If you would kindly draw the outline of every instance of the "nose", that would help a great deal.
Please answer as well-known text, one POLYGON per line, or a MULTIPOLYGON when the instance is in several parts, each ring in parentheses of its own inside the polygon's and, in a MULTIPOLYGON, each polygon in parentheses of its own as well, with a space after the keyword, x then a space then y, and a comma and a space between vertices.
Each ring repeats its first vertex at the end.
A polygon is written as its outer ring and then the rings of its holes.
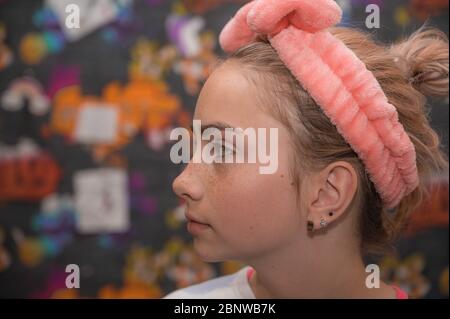
POLYGON ((172 184, 172 188, 176 195, 188 201, 198 201, 202 198, 203 194, 203 187, 201 182, 193 166, 198 164, 189 163, 186 167, 175 179, 172 184))

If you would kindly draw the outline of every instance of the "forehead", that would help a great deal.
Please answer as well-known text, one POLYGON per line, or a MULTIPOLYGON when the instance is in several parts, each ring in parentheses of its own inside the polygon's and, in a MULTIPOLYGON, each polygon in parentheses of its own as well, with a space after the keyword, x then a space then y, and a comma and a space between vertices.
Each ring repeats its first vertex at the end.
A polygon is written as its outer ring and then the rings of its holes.
POLYGON ((199 96, 196 107, 194 118, 202 120, 203 123, 216 122, 223 122, 228 123, 236 127, 238 126, 243 128, 250 127, 271 127, 277 126, 274 118, 267 114, 259 104, 257 96, 257 87, 247 79, 244 72, 248 72, 239 62, 227 61, 215 69, 206 82, 199 96))

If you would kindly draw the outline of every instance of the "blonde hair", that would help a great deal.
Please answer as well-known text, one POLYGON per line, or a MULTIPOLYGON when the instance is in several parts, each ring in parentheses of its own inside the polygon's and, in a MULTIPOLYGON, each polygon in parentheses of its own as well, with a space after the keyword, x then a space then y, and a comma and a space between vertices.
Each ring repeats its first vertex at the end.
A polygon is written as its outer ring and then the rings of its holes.
POLYGON ((441 148, 440 136, 430 127, 428 110, 426 106, 426 96, 443 97, 448 95, 448 82, 449 60, 448 39, 444 33, 434 28, 421 28, 408 38, 390 46, 385 46, 374 41, 370 35, 354 29, 335 27, 329 31, 351 49, 365 64, 378 80, 390 103, 397 108, 399 119, 413 143, 417 154, 417 164, 420 180, 419 187, 403 199, 394 210, 389 211, 382 205, 381 200, 360 159, 309 95, 285 66, 267 40, 263 38, 232 53, 227 59, 240 62, 247 71, 248 77, 258 88, 264 87, 258 98, 288 129, 292 137, 295 151, 295 164, 291 166, 295 184, 300 194, 299 182, 303 174, 308 174, 319 170, 338 160, 343 160, 352 164, 358 174, 359 182, 358 190, 349 208, 360 211, 358 235, 361 241, 362 254, 385 252, 401 231, 409 214, 417 208, 430 194, 429 179, 448 171, 448 158, 441 148))

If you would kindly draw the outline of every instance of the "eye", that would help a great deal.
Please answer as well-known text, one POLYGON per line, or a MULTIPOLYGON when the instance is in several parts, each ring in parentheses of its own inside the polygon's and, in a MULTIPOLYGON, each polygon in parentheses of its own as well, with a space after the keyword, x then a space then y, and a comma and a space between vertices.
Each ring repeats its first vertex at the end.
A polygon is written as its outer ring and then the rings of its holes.
POLYGON ((220 150, 220 154, 217 156, 223 159, 225 159, 226 155, 233 155, 235 152, 233 145, 226 142, 227 141, 221 141, 223 142, 219 143, 218 144, 220 150))

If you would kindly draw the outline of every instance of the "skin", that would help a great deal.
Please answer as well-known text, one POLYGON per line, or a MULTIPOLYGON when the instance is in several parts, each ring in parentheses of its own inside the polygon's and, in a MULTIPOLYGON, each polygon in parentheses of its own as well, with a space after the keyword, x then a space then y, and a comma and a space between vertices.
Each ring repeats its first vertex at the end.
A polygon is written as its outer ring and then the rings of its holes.
POLYGON ((223 164, 189 163, 185 169, 173 182, 174 192, 186 201, 188 215, 207 225, 193 235, 194 249, 205 262, 236 260, 252 266, 257 271, 249 282, 256 298, 395 298, 395 291, 383 282, 378 289, 369 289, 364 285, 367 276, 361 255, 356 220, 357 213, 347 211, 357 189, 357 174, 349 163, 341 161, 335 162, 318 172, 307 174, 301 179, 299 201, 290 171, 294 149, 287 127, 257 105, 257 88, 247 80, 244 72, 250 72, 236 61, 227 61, 213 72, 202 89, 196 107, 194 118, 202 121, 202 126, 225 122, 229 127, 252 128, 278 128, 279 141, 278 169, 275 174, 267 175, 259 174, 259 163, 223 164), (329 224, 325 231, 318 228, 321 217, 326 219, 329 224), (307 232, 307 220, 314 221, 315 232, 307 232))

